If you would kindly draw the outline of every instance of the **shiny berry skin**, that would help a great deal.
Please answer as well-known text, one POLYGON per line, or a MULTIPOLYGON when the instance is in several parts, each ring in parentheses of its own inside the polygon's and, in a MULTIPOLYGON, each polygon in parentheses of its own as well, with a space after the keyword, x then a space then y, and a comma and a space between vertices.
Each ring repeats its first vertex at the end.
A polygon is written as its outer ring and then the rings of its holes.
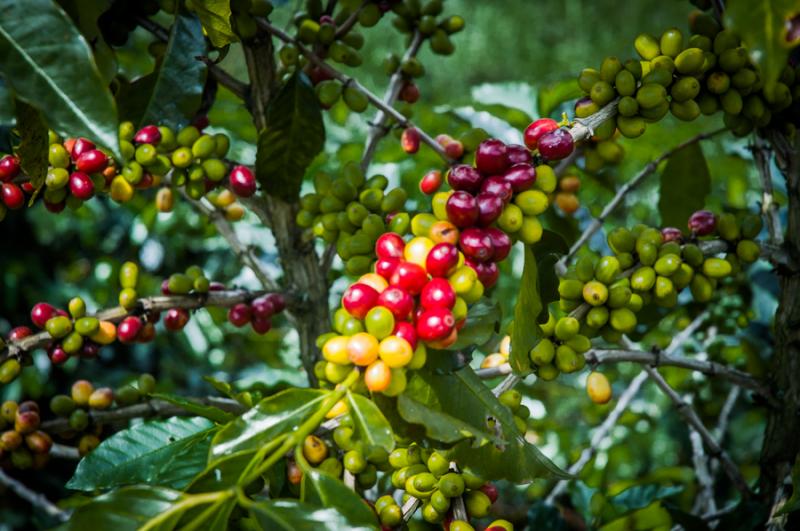
POLYGON ((160 288, 161 293, 164 295, 170 295, 171 293, 169 289, 169 279, 167 278, 162 281, 160 288))
POLYGON ((80 354, 82 358, 89 359, 93 359, 97 357, 100 349, 100 345, 91 341, 84 341, 80 354))
POLYGON ((96 148, 94 143, 84 138, 78 138, 74 143, 71 150, 71 157, 73 161, 77 161, 80 156, 85 153, 96 148))
POLYGON ((426 259, 426 269, 428 273, 434 277, 446 277, 454 271, 458 264, 458 250, 456 246, 450 243, 443 242, 437 244, 430 250, 426 259))
POLYGON ((530 150, 535 150, 541 137, 546 134, 559 128, 558 124, 555 120, 548 118, 543 118, 534 121, 526 128, 523 135, 525 144, 530 150))
POLYGON ((470 266, 476 272, 478 279, 483 285, 485 289, 489 289, 495 285, 499 277, 499 269, 496 262, 475 262, 467 258, 466 264, 470 266))
POLYGON ((423 176, 419 183, 419 188, 421 192, 427 195, 432 195, 441 187, 443 180, 441 171, 437 170, 431 170, 423 176))
POLYGON ((503 179, 511 185, 514 192, 519 193, 532 188, 536 180, 536 172, 534 166, 527 164, 516 164, 507 170, 503 175, 503 179))
POLYGON ((455 303, 456 295, 452 287, 446 279, 442 278, 434 278, 427 283, 420 295, 420 305, 426 309, 437 308, 444 308, 451 309, 455 303))
POLYGON ((662 237, 664 243, 672 241, 680 242, 682 239, 682 233, 679 228, 671 227, 666 227, 661 229, 661 233, 662 237))
POLYGON ((234 167, 231 171, 229 177, 229 181, 231 189, 235 194, 241 197, 250 197, 256 192, 256 182, 255 177, 251 170, 245 166, 240 165, 234 167))
POLYGON ((156 125, 148 125, 141 128, 135 135, 133 141, 138 144, 150 144, 157 145, 161 140, 161 133, 156 125))
POLYGON ((406 82, 402 88, 399 95, 399 99, 404 102, 412 104, 419 100, 420 94, 419 88, 415 84, 411 82, 406 82))
MULTIPOLYGON (((225 285, 219 282, 213 281, 212 281, 209 286, 209 291, 223 291, 226 289, 225 285)), ((162 284, 162 291, 163 289, 163 282, 162 284)), ((168 285, 168 281, 167 279, 167 283, 168 285)))
POLYGON ((458 140, 452 140, 452 141, 443 146, 445 153, 447 157, 453 160, 457 160, 461 159, 464 153, 464 147, 462 142, 458 140))
POLYGON ((271 293, 266 295, 266 299, 272 304, 275 313, 279 313, 286 309, 287 304, 286 299, 283 294, 279 293, 271 293))
POLYGON ((43 329, 47 321, 56 315, 56 308, 47 303, 42 302, 35 304, 30 313, 31 320, 34 324, 36 326, 43 329))
POLYGON ((420 293, 428 280, 428 276, 424 268, 415 263, 407 262, 401 262, 395 270, 389 281, 390 285, 398 287, 412 295, 416 295, 420 293))
POLYGON ((256 299, 252 301, 251 306, 252 314, 253 318, 259 317, 260 318, 269 318, 275 313, 275 309, 273 303, 269 298, 265 297, 261 297, 256 299))
POLYGON ((397 322, 407 319, 411 314, 414 309, 414 299, 408 292, 398 287, 391 286, 380 293, 377 302, 378 305, 383 306, 390 310, 397 322))
POLYGON ((459 242, 459 246, 466 257, 471 258, 475 261, 480 262, 485 262, 493 258, 494 253, 494 249, 492 244, 492 240, 488 233, 483 229, 473 228, 462 231, 459 242))
POLYGON ((86 174, 82 172, 77 171, 70 174, 69 187, 72 195, 82 200, 89 200, 94 194, 94 185, 90 177, 86 174))
POLYGON ((422 312, 417 319, 416 327, 418 338, 424 341, 435 341, 443 339, 449 336, 455 325, 455 321, 451 311, 445 308, 432 308, 422 312))
POLYGON ((272 327, 272 322, 270 317, 262 316, 258 315, 254 315, 251 320, 251 326, 254 331, 258 334, 263 335, 270 331, 272 327))
POLYGON ((478 489, 486 494, 492 504, 498 499, 499 492, 496 486, 492 483, 487 483, 478 489))
POLYGON ((0 182, 8 182, 15 178, 20 172, 20 166, 18 158, 13 155, 6 155, 0 159, 0 182))
POLYGON ((33 334, 33 331, 29 327, 25 326, 18 326, 11 330, 8 336, 8 341, 18 341, 33 334))
POLYGON ((496 262, 500 262, 506 258, 510 252, 512 246, 512 242, 509 236, 503 231, 494 227, 485 228, 485 231, 491 239, 492 245, 494 252, 492 259, 496 262))
POLYGON ((395 323, 395 328, 391 334, 404 339, 411 345, 412 349, 416 349, 417 343, 417 336, 416 329, 413 323, 406 321, 399 321, 395 323))
POLYGON ((688 227, 692 232, 698 236, 705 236, 713 233, 716 228, 716 216, 711 212, 707 210, 700 210, 692 214, 688 222, 688 227))
POLYGON ((484 227, 489 225, 499 218, 504 208, 505 204, 502 198, 496 195, 488 193, 479 193, 476 198, 479 210, 479 216, 477 222, 477 224, 484 227))
POLYGON ((479 215, 479 208, 475 197, 465 191, 456 191, 449 197, 446 205, 446 209, 449 220, 455 225, 460 228, 471 227, 477 222, 479 215))
POLYGON ((13 210, 21 208, 24 204, 25 198, 23 191, 16 183, 3 183, 0 192, 2 195, 2 200, 6 207, 13 210))
POLYGON ((164 324, 167 329, 171 331, 178 331, 184 328, 189 319, 189 315, 188 311, 182 308, 170 308, 167 312, 164 318, 164 324))
POLYGON ((372 287, 362 283, 355 283, 346 290, 342 297, 342 303, 347 312, 358 319, 364 319, 369 310, 378 303, 379 293, 372 287))
POLYGON ((117 337, 121 343, 132 343, 136 341, 139 334, 143 327, 142 321, 139 317, 133 316, 128 316, 120 322, 117 328, 117 337))
POLYGON ((388 232, 381 235, 377 240, 375 246, 375 250, 376 254, 379 259, 396 258, 400 259, 404 256, 405 242, 401 236, 392 232, 388 232))
POLYGON ((418 152, 420 145, 421 137, 419 131, 414 127, 404 129, 401 136, 401 148, 408 154, 414 154, 418 152))
POLYGON ((479 172, 485 175, 494 175, 502 173, 508 168, 509 163, 506 145, 501 140, 495 139, 487 139, 480 143, 476 151, 475 158, 475 164, 479 172))
POLYGON ((77 170, 88 174, 101 172, 108 166, 108 157, 101 151, 96 149, 92 149, 81 154, 75 163, 77 170))
POLYGON ((524 146, 516 144, 510 144, 506 146, 508 159, 511 166, 522 163, 529 164, 533 163, 533 157, 530 151, 524 146))
POLYGON ((399 264, 401 260, 398 258, 386 258, 384 259, 378 259, 375 264, 374 268, 375 272, 384 278, 388 281, 391 277, 399 264))
POLYGON ((512 198, 513 194, 512 184, 505 180, 503 176, 492 176, 483 181, 481 188, 481 192, 495 195, 501 198, 506 205, 512 198))
POLYGON ((58 365, 65 363, 69 358, 69 354, 59 345, 57 345, 48 350, 48 355, 50 359, 53 364, 58 365))
POLYGON ((252 311, 250 305, 243 303, 238 303, 229 309, 228 315, 228 319, 230 323, 237 327, 242 327, 250 322, 252 315, 252 311))
POLYGON ((562 129, 557 129, 542 136, 538 142, 538 148, 539 152, 546 160, 551 161, 564 159, 572 153, 574 149, 574 140, 569 131, 562 129))
POLYGON ((456 191, 464 191, 472 193, 476 193, 480 188, 483 177, 477 169, 469 165, 463 164, 454 166, 450 169, 447 175, 448 184, 456 191))

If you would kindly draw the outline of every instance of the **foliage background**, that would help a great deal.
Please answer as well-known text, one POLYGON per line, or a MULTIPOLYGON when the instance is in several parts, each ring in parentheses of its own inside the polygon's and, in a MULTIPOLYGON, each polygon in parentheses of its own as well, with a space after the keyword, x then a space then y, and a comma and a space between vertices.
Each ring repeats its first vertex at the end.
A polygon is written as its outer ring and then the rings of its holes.
MULTIPOLYGON (((683 0, 642 0, 621 4, 613 0, 504 1, 450 0, 448 10, 466 18, 466 30, 457 36, 455 56, 439 57, 426 48, 419 57, 429 73, 419 81, 422 96, 414 115, 427 132, 456 134, 477 125, 506 140, 514 140, 554 91, 567 90, 580 68, 598 65, 606 53, 631 57, 633 37, 644 30, 658 34, 669 26, 685 27, 689 4, 683 0)), ((74 215, 50 216, 41 205, 9 217, 0 225, 0 279, 0 334, 26 321, 30 306, 39 299, 61 304, 78 293, 97 307, 110 306, 116 295, 116 268, 126 259, 139 260, 148 274, 141 293, 156 293, 161 279, 194 263, 202 265, 211 278, 233 285, 256 287, 255 279, 238 265, 224 242, 190 207, 180 204, 172 214, 157 214, 151 201, 139 197, 121 208, 105 199, 92 201, 74 215)), ((2 389, 2 399, 46 397, 66 390, 74 378, 85 378, 99 384, 117 386, 146 371, 157 376, 160 390, 200 395, 214 392, 202 376, 209 375, 243 387, 304 385, 295 333, 281 325, 264 337, 234 330, 218 312, 202 310, 182 334, 160 334, 153 344, 106 348, 98 362, 71 362, 64 368, 51 369, 45 358, 38 359, 39 371, 24 371, 22 379, 2 389)), ((612 493, 634 482, 689 485, 680 496, 692 497, 691 451, 683 422, 656 389, 647 384, 599 452, 585 479, 588 485, 612 493)), ((592 427, 601 422, 612 406, 594 406, 582 390, 586 373, 526 386, 525 402, 533 411, 530 436, 561 467, 573 462, 588 441, 592 427)), ((633 142, 621 140, 627 154, 622 165, 584 178, 580 197, 583 207, 572 221, 551 213, 548 225, 568 238, 612 197, 614 183, 624 182, 655 155, 702 130, 713 130, 721 125, 707 119, 698 124, 680 124, 670 117, 649 128, 647 134, 633 142)), ((703 144, 713 182, 707 206, 755 209, 757 197, 746 190, 755 178, 744 143, 726 137, 703 144)), ((733 348, 718 348, 716 353, 729 363, 745 366, 758 376, 763 367, 760 343, 774 310, 775 287, 760 267, 752 268, 755 321, 728 341, 733 348)), ((358 117, 337 106, 328 116, 326 149, 311 169, 333 171, 345 161, 358 159, 365 135, 367 114, 358 117)), ((751 479, 754 475, 764 418, 745 398, 734 411, 726 445, 751 479)), ((244 162, 253 162, 255 131, 241 103, 222 87, 210 115, 212 125, 233 135, 235 155, 244 162)), ((405 156, 391 137, 383 143, 372 169, 416 192, 418 176, 439 162, 425 147, 416 158, 405 156)), ((388 53, 402 50, 402 37, 379 27, 365 32, 364 65, 352 73, 379 93, 388 81, 380 65, 388 53)), ((660 182, 654 177, 630 198, 625 209, 610 221, 616 224, 659 223, 657 205, 660 182)), ((711 419, 717 415, 727 393, 684 371, 665 372, 680 390, 700 389, 695 405, 711 419)), ((146 51, 152 37, 139 27, 117 58, 130 80, 150 72, 155 64, 146 51)), ((0 530, 25 528, 37 519, 27 506, 5 495, 0 498, 0 530)), ((243 240, 259 248, 266 262, 276 263, 276 252, 270 234, 251 217, 236 226, 243 240)), ((65 495, 61 487, 71 474, 72 464, 55 461, 50 466, 62 477, 32 473, 31 486, 57 499, 65 495)), ((517 276, 503 275, 495 294, 509 317, 522 259, 517 255, 503 265, 517 276)), ((528 488, 509 489, 503 510, 524 511, 546 485, 535 483, 528 488)), ((246 77, 241 51, 235 44, 222 64, 237 77, 246 77)), ((608 370, 618 394, 638 367, 621 365, 608 370)), ((649 335, 648 340, 661 345, 674 331, 674 322, 666 322, 649 335)), ((294 2, 284 2, 272 17, 278 23, 287 23, 294 2)), ((573 502, 588 502, 587 486, 575 486, 573 502)), ((691 188, 691 171, 684 182, 663 184, 691 188)), ((345 287, 342 281, 334 283, 333 301, 345 287)), ((13 113, 0 108, 4 128, 13 113)), ((595 248, 602 249, 603 240, 594 239, 595 248)), ((548 115, 558 116, 563 109, 555 108, 548 115)), ((722 314, 718 325, 728 326, 722 314)))

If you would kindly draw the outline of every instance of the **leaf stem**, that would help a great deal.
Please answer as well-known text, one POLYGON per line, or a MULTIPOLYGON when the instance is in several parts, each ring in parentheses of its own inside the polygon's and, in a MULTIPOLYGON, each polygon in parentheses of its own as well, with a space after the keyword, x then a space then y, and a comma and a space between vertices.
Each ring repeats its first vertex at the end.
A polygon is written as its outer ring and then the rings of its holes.
POLYGON ((222 501, 230 497, 235 493, 231 490, 222 490, 213 492, 193 495, 187 495, 187 497, 148 521, 138 529, 141 531, 149 531, 157 528, 174 515, 184 512, 190 508, 200 505, 222 501))

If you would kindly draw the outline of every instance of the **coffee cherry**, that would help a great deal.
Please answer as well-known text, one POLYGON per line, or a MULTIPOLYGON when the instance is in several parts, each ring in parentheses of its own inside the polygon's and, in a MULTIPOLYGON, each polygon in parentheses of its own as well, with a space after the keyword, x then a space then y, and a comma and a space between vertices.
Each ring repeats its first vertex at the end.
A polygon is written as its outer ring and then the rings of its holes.
POLYGON ((237 327, 242 327, 250 322, 252 315, 252 311, 250 305, 243 303, 238 303, 229 309, 228 315, 228 319, 230 323, 237 327))
POLYGON ((55 345, 48 350, 48 356, 51 361, 54 365, 60 365, 64 363, 68 360, 70 356, 61 345, 55 345))
POLYGON ((100 445, 100 439, 96 435, 90 434, 84 434, 79 441, 78 446, 79 453, 82 457, 86 455, 95 449, 100 445))
POLYGON ((491 238, 486 230, 475 228, 470 228, 462 231, 459 242, 459 247, 466 256, 478 262, 485 262, 491 259, 494 254, 494 250, 491 238))
POLYGON ((29 410, 27 411, 19 411, 18 409, 14 421, 14 427, 15 431, 23 435, 34 432, 40 426, 40 417, 38 411, 29 410))
POLYGON ((484 229, 485 233, 489 236, 494 253, 492 259, 495 262, 499 262, 505 259, 510 252, 512 245, 511 239, 506 233, 499 229, 492 227, 484 229))
POLYGON ((89 200, 94 194, 94 184, 90 177, 85 173, 77 171, 70 174, 69 184, 70 192, 77 198, 83 200, 89 200))
POLYGON ((428 275, 423 267, 415 263, 405 261, 399 264, 392 275, 389 281, 390 285, 401 289, 411 295, 418 295, 422 290, 428 280, 428 275))
POLYGON ((189 319, 189 315, 188 311, 182 308, 173 308, 168 310, 164 318, 164 324, 168 331, 178 331, 184 328, 189 319))
POLYGON ((411 360, 413 356, 413 350, 409 342, 402 338, 390 335, 381 341, 378 348, 378 354, 381 360, 390 368, 397 368, 406 366, 411 360))
POLYGON ((528 149, 533 150, 537 149, 539 140, 543 135, 559 128, 559 124, 555 120, 548 118, 544 118, 533 121, 524 131, 524 142, 528 149))
POLYGON ((502 213, 504 206, 504 202, 502 198, 496 195, 482 192, 477 195, 476 200, 478 206, 479 214, 477 222, 479 226, 487 226, 497 220, 502 213))
POLYGON ((25 443, 32 453, 42 455, 48 454, 53 444, 52 438, 46 433, 42 431, 36 431, 25 436, 25 443))
POLYGON ((441 171, 437 170, 431 170, 423 176, 419 183, 419 188, 422 193, 429 195, 436 193, 441 186, 443 181, 441 171))
POLYGON ((147 144, 158 145, 162 138, 161 130, 156 125, 148 125, 141 128, 133 137, 133 141, 138 144, 147 144))
POLYGON ((592 401, 597 404, 605 404, 611 399, 612 395, 611 387, 607 378, 604 374, 597 372, 591 372, 588 377, 586 385, 587 393, 592 401))
POLYGON ((250 197, 256 192, 256 182, 255 177, 251 170, 245 166, 240 165, 232 168, 229 178, 230 187, 235 194, 241 197, 250 197))
POLYGON ((426 258, 425 267, 428 273, 435 277, 445 277, 451 274, 455 269, 458 263, 458 250, 455 245, 448 243, 438 243, 431 249, 426 258))
POLYGON ((533 186, 536 180, 536 171, 533 165, 525 163, 512 165, 503 175, 503 179, 510 184, 515 193, 519 193, 529 189, 533 186))
POLYGON ((661 229, 661 233, 664 244, 665 243, 673 241, 680 242, 682 239, 682 233, 679 229, 672 227, 666 227, 661 229))
POLYGON ((84 138, 79 138, 75 140, 75 141, 70 150, 70 154, 73 161, 77 161, 81 155, 96 148, 95 144, 88 140, 84 138))
POLYGON ((12 210, 20 209, 24 205, 25 197, 21 188, 15 183, 8 182, 1 185, 0 190, 0 194, 2 197, 2 201, 5 206, 12 210))
POLYGON ((538 148, 541 155, 548 161, 554 161, 563 159, 570 155, 574 149, 574 140, 569 132, 564 129, 556 129, 540 137, 538 144, 538 148))
POLYGON ((491 194, 497 196, 506 204, 511 200, 513 193, 512 183, 504 178, 504 176, 491 176, 484 180, 481 185, 481 192, 491 194))
POLYGON ((382 360, 378 360, 368 366, 364 373, 364 381, 368 389, 373 392, 380 392, 385 390, 389 387, 392 377, 391 370, 387 364, 382 360))
POLYGON ((96 149, 92 149, 81 154, 76 161, 75 165, 78 171, 89 174, 101 172, 108 166, 108 157, 101 151, 96 149))
POLYGON ((475 197, 465 191, 456 191, 447 199, 446 209, 449 220, 456 226, 460 228, 464 228, 474 226, 479 217, 480 211, 475 197))
POLYGON ((420 295, 420 303, 422 307, 426 309, 437 308, 443 308, 452 309, 455 303, 456 295, 453 289, 445 278, 434 278, 427 283, 420 295))
POLYGON ((398 258, 403 258, 405 246, 406 245, 401 236, 395 233, 389 232, 381 235, 377 240, 375 246, 375 253, 379 259, 398 258))
POLYGON ((56 315, 56 309, 48 303, 43 302, 35 304, 31 311, 31 320, 38 328, 44 328, 47 321, 56 315))
POLYGON ((6 155, 0 159, 0 182, 8 182, 15 178, 20 172, 20 166, 18 158, 13 155, 6 155))
POLYGON ((143 325, 142 321, 139 317, 133 316, 128 316, 117 326, 117 336, 121 343, 132 343, 136 341, 138 336, 142 329, 143 325))
POLYGON ((421 138, 419 131, 415 128, 411 127, 403 130, 401 137, 401 148, 408 154, 414 154, 418 152, 420 146, 421 138))
POLYGON ((477 301, 482 295, 484 290, 493 287, 496 283, 499 277, 499 269, 495 261, 487 262, 473 262, 469 259, 467 259, 467 264, 476 271, 480 285, 477 295, 471 292, 463 296, 471 303, 477 301))
MULTIPOLYGON (((410 344, 412 349, 416 350, 418 349, 416 328, 413 324, 407 321, 400 321, 395 323, 395 326, 391 334, 405 340, 410 344)), ((408 367, 411 368, 420 368, 418 367, 408 367)))
POLYGON ((483 178, 479 171, 475 168, 469 165, 463 164, 454 166, 450 169, 447 175, 448 184, 456 191, 464 191, 472 193, 477 193, 480 189, 483 178))
POLYGON ((705 236, 713 233, 716 228, 716 216, 711 212, 707 210, 701 210, 692 214, 688 222, 688 228, 694 233, 699 236, 705 236))
POLYGON ((399 99, 404 102, 412 104, 419 100, 420 94, 419 88, 412 82, 406 82, 402 88, 399 95, 399 99))
POLYGON ((348 288, 342 297, 342 304, 349 314, 358 319, 364 319, 369 310, 375 306, 378 302, 379 294, 373 287, 360 283, 355 283, 348 288))
POLYGON ((388 258, 386 259, 379 259, 375 262, 374 269, 375 273, 388 280, 394 272, 401 260, 397 258, 388 258))
POLYGON ((455 320, 451 311, 445 308, 432 308, 422 312, 417 319, 416 329, 418 337, 424 341, 434 341, 441 340, 450 335, 455 325, 455 320))
POLYGON ((476 151, 475 160, 475 164, 478 171, 485 175, 494 175, 503 173, 508 168, 509 164, 506 145, 501 141, 497 139, 487 139, 480 143, 476 151))
POLYGON ((369 333, 361 332, 350 337, 347 346, 347 355, 350 362, 359 366, 368 366, 378 359, 378 354, 379 342, 374 336, 369 333))
POLYGON ((390 310, 396 320, 401 321, 407 319, 411 314, 414 308, 414 302, 413 298, 409 292, 397 286, 391 286, 380 293, 376 303, 390 310))
POLYGON ((113 392, 109 387, 96 389, 89 397, 88 404, 90 408, 101 410, 109 408, 113 402, 113 392))
POLYGON ((18 431, 14 430, 4 431, 0 436, 0 449, 10 452, 12 452, 21 446, 23 439, 22 435, 18 431))

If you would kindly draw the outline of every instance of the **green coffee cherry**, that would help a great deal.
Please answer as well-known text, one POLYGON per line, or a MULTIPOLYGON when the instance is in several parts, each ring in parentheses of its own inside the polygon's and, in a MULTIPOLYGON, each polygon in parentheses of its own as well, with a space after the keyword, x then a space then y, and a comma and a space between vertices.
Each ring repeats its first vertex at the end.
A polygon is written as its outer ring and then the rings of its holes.
POLYGON ((573 317, 566 316, 561 318, 556 322, 555 333, 556 338, 562 341, 566 341, 572 338, 578 333, 580 326, 578 320, 573 317))
POLYGON ((539 366, 547 365, 551 363, 555 355, 555 348, 552 342, 548 338, 543 338, 530 350, 529 355, 530 358, 533 363, 539 366))
POLYGON ((634 42, 635 49, 642 59, 647 60, 651 60, 661 54, 659 42, 656 38, 649 34, 644 33, 637 36, 634 42))

